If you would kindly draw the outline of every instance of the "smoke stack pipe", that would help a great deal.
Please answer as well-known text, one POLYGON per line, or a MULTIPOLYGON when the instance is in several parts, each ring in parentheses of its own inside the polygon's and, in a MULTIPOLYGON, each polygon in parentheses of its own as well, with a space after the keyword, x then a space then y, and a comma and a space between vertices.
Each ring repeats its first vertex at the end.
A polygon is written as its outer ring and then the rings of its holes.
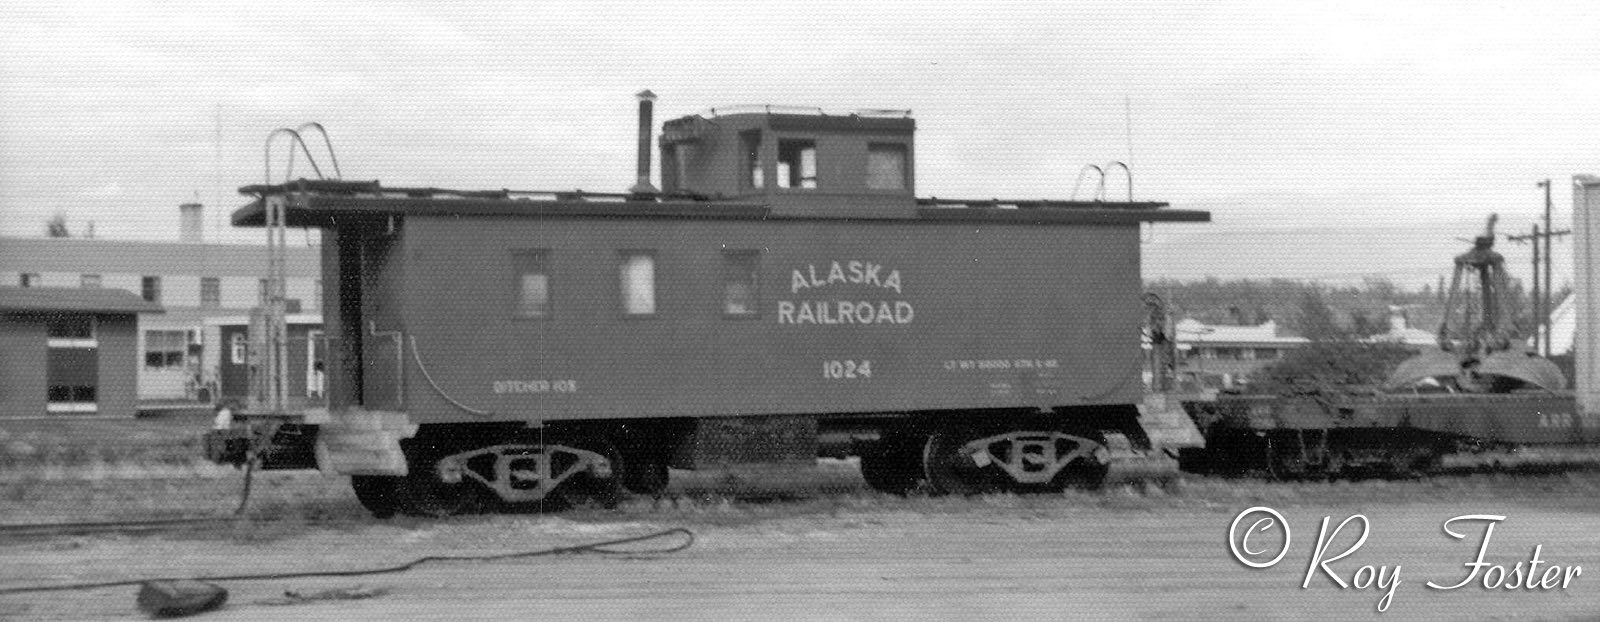
POLYGON ((653 133, 653 105, 656 95, 648 90, 644 90, 636 95, 639 101, 638 151, 637 160, 637 182, 629 191, 634 194, 647 195, 657 194, 658 190, 653 186, 650 180, 651 168, 651 140, 653 133))
POLYGON ((180 241, 184 243, 198 244, 203 243, 203 227, 202 204, 195 202, 182 204, 179 206, 180 212, 180 241))

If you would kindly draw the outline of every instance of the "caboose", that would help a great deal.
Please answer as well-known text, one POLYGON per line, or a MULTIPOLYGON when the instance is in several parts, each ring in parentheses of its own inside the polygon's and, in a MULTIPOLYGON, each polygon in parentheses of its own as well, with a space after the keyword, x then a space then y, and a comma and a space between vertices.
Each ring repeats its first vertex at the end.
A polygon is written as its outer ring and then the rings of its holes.
MULTIPOLYGON (((375 514, 448 514, 473 508, 614 500, 623 489, 646 494, 666 487, 669 469, 737 461, 815 462, 819 436, 849 437, 867 483, 884 491, 1047 490, 1098 484, 1117 455, 1176 448, 1199 439, 1187 417, 1147 395, 1143 380, 1140 223, 1208 220, 1210 214, 1130 200, 957 200, 916 197, 914 121, 908 112, 876 111, 842 114, 765 107, 715 111, 668 121, 654 137, 649 92, 641 94, 638 184, 623 194, 386 187, 375 181, 299 180, 241 188, 255 200, 232 215, 236 226, 314 227, 321 231, 328 408, 299 416, 263 412, 273 443, 256 454, 266 468, 315 468, 351 476, 359 500, 375 514), (659 147, 661 188, 651 185, 651 147, 659 147)), ((253 417, 237 416, 233 436, 253 417)), ((220 460, 245 459, 218 449, 220 460)))

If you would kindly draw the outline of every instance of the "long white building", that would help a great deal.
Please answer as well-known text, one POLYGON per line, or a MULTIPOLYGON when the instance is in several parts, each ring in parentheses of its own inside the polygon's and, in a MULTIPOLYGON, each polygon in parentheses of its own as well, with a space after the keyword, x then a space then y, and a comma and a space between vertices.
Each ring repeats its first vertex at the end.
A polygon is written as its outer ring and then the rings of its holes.
MULTIPOLYGON (((244 317, 264 299, 268 260, 265 245, 207 244, 201 237, 199 204, 182 205, 183 226, 180 241, 170 242, 83 238, 24 238, 0 237, 0 284, 28 287, 107 288, 127 290, 166 309, 164 314, 141 316, 138 329, 137 376, 138 396, 141 401, 175 401, 207 399, 216 395, 220 365, 228 347, 221 342, 219 320, 244 317)), ((320 252, 311 239, 301 245, 291 244, 287 254, 287 293, 292 314, 320 315, 320 252)))

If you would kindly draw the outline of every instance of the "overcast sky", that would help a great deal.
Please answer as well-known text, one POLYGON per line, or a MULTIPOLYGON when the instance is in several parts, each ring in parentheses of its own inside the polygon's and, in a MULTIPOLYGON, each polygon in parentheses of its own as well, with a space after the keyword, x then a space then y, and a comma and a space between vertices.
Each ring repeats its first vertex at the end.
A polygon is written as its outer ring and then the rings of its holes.
MULTIPOLYGON (((93 220, 99 237, 173 239, 179 202, 206 203, 215 238, 225 212, 244 202, 234 189, 263 181, 263 143, 270 130, 316 120, 329 128, 345 178, 442 187, 623 191, 632 181, 635 91, 657 92, 657 122, 730 104, 796 104, 840 112, 866 108, 910 108, 917 120, 917 187, 919 196, 1065 198, 1083 164, 1130 160, 1137 198, 1214 211, 1216 224, 1159 227, 1148 246, 1147 276, 1278 276, 1343 279, 1372 274, 1429 283, 1491 211, 1502 213, 1502 229, 1526 230, 1543 203, 1535 181, 1553 178, 1558 227, 1570 226, 1570 176, 1600 171, 1600 3, 1240 2, 862 3, 543 3, 23 2, 0 0, 0 235, 40 235, 51 213, 65 212, 75 231, 93 220)), ((1527 252, 1506 244, 1507 257, 1521 267, 1527 252)))

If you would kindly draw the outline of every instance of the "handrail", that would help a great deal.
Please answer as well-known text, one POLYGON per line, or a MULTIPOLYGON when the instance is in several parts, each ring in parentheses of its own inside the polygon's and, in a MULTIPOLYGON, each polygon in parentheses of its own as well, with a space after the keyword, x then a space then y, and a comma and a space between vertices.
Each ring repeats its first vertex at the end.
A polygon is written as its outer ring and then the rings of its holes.
MULTIPOLYGON (((1127 183, 1127 201, 1131 203, 1133 200, 1133 183, 1131 169, 1127 164, 1121 161, 1113 161, 1106 165, 1105 170, 1109 170, 1114 167, 1119 167, 1124 170, 1127 183)), ((1103 178, 1102 180, 1102 188, 1103 186, 1103 178)))
MULTIPOLYGON (((324 126, 317 122, 306 122, 300 126, 295 130, 297 134, 303 133, 307 128, 315 129, 322 136, 325 148, 330 158, 334 171, 334 179, 342 179, 342 174, 340 170, 336 155, 331 144, 331 140, 324 126)), ((291 150, 291 163, 294 154, 291 150)))
POLYGON ((1081 186, 1084 176, 1088 171, 1093 170, 1098 176, 1098 189, 1092 200, 1100 200, 1100 195, 1103 190, 1105 173, 1101 167, 1093 164, 1087 164, 1081 169, 1077 179, 1075 182, 1071 196, 1071 200, 1077 200, 1078 192, 1081 186))
POLYGON ((285 183, 291 178, 293 173, 293 146, 298 145, 317 175, 318 179, 325 179, 299 132, 288 128, 279 128, 270 132, 265 142, 264 151, 265 178, 266 184, 271 185, 272 181, 271 170, 271 155, 273 141, 281 134, 289 134, 291 141, 291 155, 286 172, 285 183))

